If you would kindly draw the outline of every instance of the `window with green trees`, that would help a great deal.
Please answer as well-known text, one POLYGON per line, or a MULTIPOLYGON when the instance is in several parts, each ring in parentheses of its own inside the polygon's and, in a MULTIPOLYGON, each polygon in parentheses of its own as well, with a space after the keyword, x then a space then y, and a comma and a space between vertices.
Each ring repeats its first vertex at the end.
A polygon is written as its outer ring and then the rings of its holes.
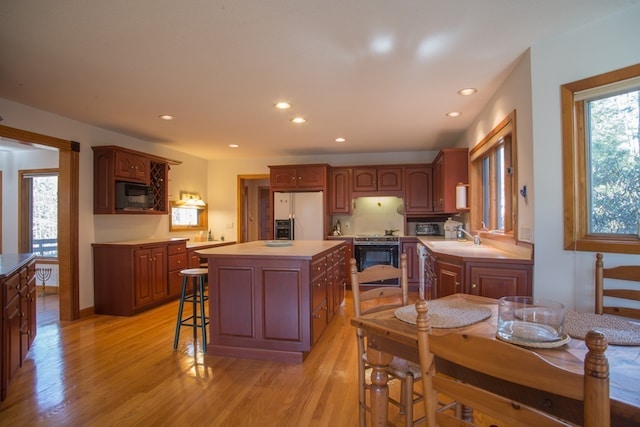
POLYGON ((564 249, 626 253, 640 253, 640 64, 624 68, 561 86, 562 103, 564 223, 564 249))

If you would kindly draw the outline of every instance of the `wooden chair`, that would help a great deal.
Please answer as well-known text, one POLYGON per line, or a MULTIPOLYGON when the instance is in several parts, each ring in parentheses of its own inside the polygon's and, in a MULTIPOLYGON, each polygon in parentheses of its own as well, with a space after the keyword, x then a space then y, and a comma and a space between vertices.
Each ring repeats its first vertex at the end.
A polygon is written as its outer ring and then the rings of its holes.
POLYGON ((497 425, 520 426, 550 426, 583 425, 589 427, 610 427, 609 368, 605 353, 607 341, 601 332, 590 331, 585 339, 589 350, 584 362, 584 375, 562 369, 546 361, 533 351, 489 337, 452 333, 438 336, 430 334, 426 300, 416 302, 419 352, 420 356, 424 394, 424 402, 428 426, 460 426, 475 425, 442 412, 436 411, 436 392, 441 392, 453 397, 460 403, 501 422, 497 425), (521 393, 510 393, 506 396, 498 394, 503 381, 529 387, 521 393), (437 369, 445 366, 454 367, 446 370, 447 376, 437 369))
MULTIPOLYGON (((408 279, 406 253, 400 256, 400 269, 389 265, 374 265, 358 273, 355 259, 350 259, 350 267, 355 316, 358 316, 396 307, 406 306, 408 302, 408 279), (400 286, 387 286, 360 288, 360 284, 394 278, 399 278, 400 286)), ((401 382, 401 396, 399 400, 390 397, 389 401, 400 408, 405 417, 405 426, 411 426, 425 419, 413 420, 413 405, 421 401, 422 395, 414 393, 414 382, 420 378, 420 366, 395 356, 388 369, 389 377, 397 379, 401 382)), ((366 377, 366 372, 369 367, 366 356, 366 338, 364 332, 357 327, 356 332, 358 347, 358 369, 360 426, 364 427, 366 423, 366 412, 371 408, 367 405, 366 392, 370 385, 366 377)))
MULTIPOLYGON (((595 314, 608 314, 636 319, 640 321, 640 308, 636 308, 614 305, 614 301, 621 302, 621 300, 640 302, 640 265, 630 265, 608 268, 604 268, 603 257, 601 253, 596 253, 595 276, 595 314), (610 279, 623 280, 634 282, 638 282, 625 289, 607 287, 605 290, 605 279, 610 279), (607 305, 605 305, 605 296, 615 298, 618 300, 606 300, 607 305)), ((608 285, 612 280, 607 280, 608 285)))

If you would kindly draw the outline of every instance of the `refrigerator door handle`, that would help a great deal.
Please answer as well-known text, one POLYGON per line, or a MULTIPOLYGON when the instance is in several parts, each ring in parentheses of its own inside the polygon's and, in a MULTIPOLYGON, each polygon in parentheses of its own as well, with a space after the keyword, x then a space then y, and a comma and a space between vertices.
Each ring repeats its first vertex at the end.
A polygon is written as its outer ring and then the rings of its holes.
POLYGON ((291 240, 295 240, 295 216, 294 214, 290 220, 291 240))

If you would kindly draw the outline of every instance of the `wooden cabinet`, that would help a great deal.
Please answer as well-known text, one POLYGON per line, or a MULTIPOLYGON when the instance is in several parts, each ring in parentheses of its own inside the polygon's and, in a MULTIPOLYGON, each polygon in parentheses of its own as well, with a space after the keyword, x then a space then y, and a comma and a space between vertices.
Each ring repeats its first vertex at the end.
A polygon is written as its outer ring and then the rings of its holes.
POLYGON ((343 214, 352 215, 352 168, 331 168, 329 181, 330 207, 330 214, 343 214))
POLYGON ((456 186, 459 182, 468 183, 468 149, 464 148, 454 148, 450 149, 442 149, 433 161, 433 207, 435 212, 450 213, 457 212, 456 205, 456 186))
POLYGON ((1 334, 0 351, 0 400, 5 400, 9 387, 21 367, 34 340, 37 332, 35 286, 35 257, 30 254, 6 254, 1 256, 0 269, 2 273, 0 277, 0 284, 2 297, 0 330, 1 334))
POLYGON ((469 287, 467 293, 498 299, 504 296, 527 296, 532 295, 532 264, 505 264, 498 266, 493 263, 469 263, 468 267, 469 275, 469 287))
POLYGON ((114 164, 115 168, 114 175, 116 179, 123 181, 144 183, 148 185, 150 182, 150 159, 147 157, 126 151, 118 150, 114 150, 114 164))
MULTIPOLYGON (((210 311, 216 314, 216 322, 212 322, 210 343, 208 347, 209 354, 296 362, 300 363, 320 337, 335 314, 336 303, 342 294, 336 280, 344 269, 340 252, 342 244, 319 252, 312 256, 277 256, 263 255, 207 256, 210 275, 210 311)), ((251 246, 254 242, 244 243, 251 246)))
POLYGON ((417 249, 418 238, 402 237, 400 243, 400 252, 407 255, 407 265, 408 283, 411 290, 417 290, 419 285, 420 275, 420 264, 417 249))
POLYGON ((94 214, 165 214, 169 213, 168 192, 168 174, 170 165, 176 165, 181 163, 176 161, 149 155, 120 147, 112 146, 97 146, 92 148, 94 152, 94 214), (151 186, 153 191, 153 209, 147 210, 126 210, 116 209, 116 182, 133 182, 151 186))
POLYGON ((129 316, 156 306, 178 297, 181 284, 178 273, 187 263, 185 242, 159 240, 146 242, 124 242, 93 244, 94 280, 94 307, 96 314, 103 314, 129 316))
POLYGON ((464 279, 464 270, 462 264, 452 260, 438 257, 436 261, 436 291, 435 298, 440 298, 452 294, 465 292, 463 283, 464 279))
POLYGON ((168 244, 168 292, 170 296, 180 297, 183 276, 180 276, 180 271, 187 268, 199 268, 199 263, 194 267, 190 267, 185 241, 173 243, 168 244))
POLYGON ((432 286, 433 291, 430 295, 434 298, 438 298, 456 293, 465 293, 498 299, 504 296, 532 296, 533 265, 532 261, 512 259, 497 259, 493 260, 469 258, 462 258, 440 254, 427 249, 427 262, 425 275, 426 287, 432 286))
POLYGON ((401 166, 373 166, 369 167, 353 167, 353 193, 358 196, 377 195, 369 193, 380 193, 384 195, 397 195, 402 196, 403 190, 403 170, 401 166))
POLYGON ((315 164, 312 165, 269 166, 270 170, 270 186, 272 191, 326 191, 328 174, 328 164, 315 164))
POLYGON ((409 216, 416 215, 429 214, 433 212, 433 195, 432 191, 433 183, 433 171, 431 165, 419 165, 415 166, 407 166, 404 170, 404 189, 405 215, 409 216))

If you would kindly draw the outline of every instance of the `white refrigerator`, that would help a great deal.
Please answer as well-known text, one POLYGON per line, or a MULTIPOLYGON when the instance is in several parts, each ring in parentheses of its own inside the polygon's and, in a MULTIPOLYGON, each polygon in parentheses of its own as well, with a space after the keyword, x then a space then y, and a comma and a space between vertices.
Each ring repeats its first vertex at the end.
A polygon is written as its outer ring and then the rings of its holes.
POLYGON ((293 240, 324 240, 324 235, 323 224, 324 214, 323 191, 318 191, 314 192, 274 192, 274 220, 279 220, 292 219, 293 228, 293 240))

